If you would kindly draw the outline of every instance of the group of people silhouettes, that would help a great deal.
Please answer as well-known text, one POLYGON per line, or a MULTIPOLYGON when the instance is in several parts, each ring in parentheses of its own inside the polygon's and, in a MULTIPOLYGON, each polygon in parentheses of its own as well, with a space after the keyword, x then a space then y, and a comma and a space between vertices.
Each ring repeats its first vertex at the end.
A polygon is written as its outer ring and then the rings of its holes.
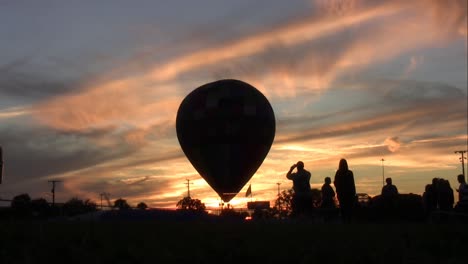
MULTIPOLYGON (((454 193, 452 189, 448 180, 440 178, 433 178, 432 183, 425 186, 425 190, 423 194, 423 200, 424 208, 427 214, 429 214, 436 210, 449 211, 454 208, 454 193)), ((457 179, 460 184, 458 189, 455 190, 458 192, 459 202, 455 205, 455 209, 459 209, 463 210, 468 208, 468 185, 466 184, 464 175, 461 174, 457 176, 457 179)))
MULTIPOLYGON (((293 189, 295 194, 292 201, 292 210, 294 215, 303 215, 309 213, 313 201, 310 183, 311 173, 304 169, 304 163, 300 161, 290 167, 290 169, 286 175, 287 178, 293 181, 293 189), (296 172, 292 172, 296 168, 296 172)), ((333 182, 336 189, 336 193, 340 206, 341 215, 344 222, 349 223, 351 220, 352 210, 355 204, 356 198, 356 191, 353 172, 349 170, 347 162, 345 159, 341 159, 333 182)), ((335 192, 331 186, 331 178, 326 176, 324 185, 322 187, 322 208, 334 208, 335 204, 334 200, 335 192)))
POLYGON ((432 183, 425 186, 425 190, 423 194, 423 202, 424 208, 427 214, 429 214, 435 210, 439 209, 442 210, 449 210, 453 208, 454 200, 454 195, 453 190, 450 185, 449 181, 441 178, 433 178, 432 183))
MULTIPOLYGON (((333 181, 336 190, 336 194, 331 184, 332 182, 330 177, 325 177, 323 185, 321 189, 321 203, 320 207, 323 209, 331 209, 336 208, 335 201, 335 194, 339 203, 340 212, 343 222, 348 223, 351 221, 354 206, 357 204, 357 198, 353 172, 349 169, 346 159, 341 159, 333 181)), ((310 185, 311 173, 305 169, 303 161, 299 161, 292 165, 286 175, 287 179, 292 180, 293 184, 294 195, 291 203, 293 216, 301 216, 309 214, 312 209, 313 199, 312 190, 310 185)), ((422 200, 425 211, 428 215, 437 210, 446 212, 453 209, 454 201, 454 193, 448 180, 439 178, 434 178, 431 184, 426 185, 422 200)), ((391 178, 386 178, 386 185, 382 187, 381 194, 382 205, 391 211, 396 208, 396 202, 399 195, 398 189, 393 183, 391 178)), ((459 195, 459 201, 455 207, 468 211, 468 186, 465 182, 464 175, 458 175, 457 179, 460 184, 458 189, 456 189, 459 195)))

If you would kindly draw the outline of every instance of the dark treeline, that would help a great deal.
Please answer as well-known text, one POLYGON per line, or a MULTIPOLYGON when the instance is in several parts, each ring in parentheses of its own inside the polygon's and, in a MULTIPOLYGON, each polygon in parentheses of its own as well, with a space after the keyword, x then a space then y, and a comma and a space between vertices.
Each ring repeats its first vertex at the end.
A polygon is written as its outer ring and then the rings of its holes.
MULTIPOLYGON (((236 209, 231 206, 220 208, 216 213, 218 217, 225 219, 242 220, 280 220, 297 219, 331 223, 350 222, 396 222, 400 221, 409 222, 453 222, 468 221, 468 189, 462 174, 457 177, 460 184, 454 191, 447 180, 440 178, 434 178, 431 183, 427 184, 423 195, 411 194, 400 194, 390 178, 386 180, 387 184, 382 189, 382 194, 371 197, 366 194, 358 193, 353 196, 352 204, 348 204, 349 219, 344 219, 340 201, 336 196, 330 177, 326 177, 321 189, 310 189, 309 194, 305 200, 302 196, 299 204, 297 200, 297 193, 294 189, 284 190, 279 194, 273 206, 269 207, 255 208, 251 210, 236 209), (454 203, 454 197, 457 193, 459 197, 458 202, 454 203)), ((51 204, 43 198, 32 199, 28 194, 20 194, 13 198, 9 207, 0 208, 0 219, 35 219, 68 218, 96 212, 106 209, 105 211, 113 211, 114 216, 125 214, 129 218, 138 213, 138 217, 143 218, 145 213, 150 215, 148 206, 143 202, 134 207, 130 206, 126 200, 121 198, 115 200, 111 206, 98 206, 94 201, 87 199, 72 198, 64 203, 51 204)), ((208 212, 206 206, 201 200, 188 197, 183 197, 176 205, 179 212, 185 212, 178 215, 178 219, 207 219, 208 212)))
POLYGON ((0 207, 0 219, 8 219, 13 220, 18 219, 23 220, 38 219, 47 219, 65 217, 71 217, 96 212, 106 207, 106 209, 127 210, 134 209, 145 210, 149 207, 144 202, 140 202, 136 207, 131 207, 125 199, 120 198, 115 200, 113 205, 109 208, 109 206, 98 206, 95 202, 89 199, 80 199, 76 197, 70 199, 64 203, 56 203, 54 204, 49 202, 43 198, 32 199, 27 193, 15 196, 10 202, 10 207, 0 207))

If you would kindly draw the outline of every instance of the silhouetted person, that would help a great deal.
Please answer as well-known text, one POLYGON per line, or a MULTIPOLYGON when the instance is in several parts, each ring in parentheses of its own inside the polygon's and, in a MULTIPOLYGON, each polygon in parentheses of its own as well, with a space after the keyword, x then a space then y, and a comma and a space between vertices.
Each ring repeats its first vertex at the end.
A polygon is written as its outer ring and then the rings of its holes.
POLYGON ((468 212, 468 186, 465 181, 465 178, 463 174, 459 174, 457 177, 457 180, 460 184, 457 190, 459 196, 459 200, 456 206, 457 210, 467 210, 468 212))
POLYGON ((465 181, 465 178, 463 174, 459 174, 457 177, 457 180, 460 184, 458 189, 456 190, 459 194, 459 201, 468 201, 468 186, 465 181))
POLYGON ((438 202, 440 211, 441 210, 448 211, 452 209, 453 208, 454 198, 453 190, 450 185, 449 181, 444 179, 440 179, 439 182, 438 202))
POLYGON ((335 213, 335 209, 336 207, 334 199, 335 197, 335 192, 332 187, 331 184, 331 178, 327 176, 324 180, 324 183, 321 189, 321 195, 322 201, 321 203, 322 213, 325 222, 329 222, 335 213))
POLYGON ((398 190, 396 186, 392 184, 392 179, 390 178, 386 178, 386 184, 382 189, 381 195, 385 198, 393 198, 397 196, 398 194, 398 190))
POLYGON ((435 193, 434 193, 432 184, 428 184, 425 186, 425 190, 422 197, 424 209, 427 217, 428 216, 435 210, 436 210, 437 204, 435 193))
POLYGON ((396 211, 397 207, 398 190, 396 186, 392 184, 392 179, 390 178, 386 178, 386 185, 382 187, 381 195, 382 199, 382 204, 384 211, 384 215, 387 217, 393 217, 396 211))
POLYGON ((337 195, 343 220, 346 223, 350 223, 352 214, 356 199, 356 192, 354 179, 353 172, 348 169, 348 165, 346 159, 341 159, 339 163, 339 167, 335 175, 334 184, 336 188, 337 195))
POLYGON ((293 186, 294 194, 292 202, 293 215, 295 216, 307 214, 311 210, 312 206, 312 194, 310 184, 311 173, 304 169, 304 163, 301 161, 296 162, 298 163, 292 165, 286 176, 289 179, 293 181, 293 186), (298 169, 295 173, 291 172, 296 168, 298 169))
POLYGON ((331 184, 331 178, 326 176, 325 181, 321 189, 322 201, 321 207, 324 208, 335 208, 335 201, 334 203, 335 192, 332 187, 331 184))
POLYGON ((435 203, 431 206, 435 209, 437 209, 439 208, 438 204, 439 198, 439 179, 437 178, 433 178, 432 181, 432 183, 430 191, 431 191, 434 198, 433 203, 435 203))

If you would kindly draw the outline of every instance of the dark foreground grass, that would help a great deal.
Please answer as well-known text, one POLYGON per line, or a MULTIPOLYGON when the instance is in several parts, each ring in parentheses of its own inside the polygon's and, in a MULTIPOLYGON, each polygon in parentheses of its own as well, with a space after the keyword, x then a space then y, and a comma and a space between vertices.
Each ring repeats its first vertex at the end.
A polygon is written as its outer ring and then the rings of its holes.
POLYGON ((340 224, 282 223, 239 222, 211 223, 182 222, 178 223, 163 222, 0 222, 0 264, 19 263, 245 263, 348 263, 468 263, 468 233, 466 225, 398 224, 356 224, 344 225, 340 224))

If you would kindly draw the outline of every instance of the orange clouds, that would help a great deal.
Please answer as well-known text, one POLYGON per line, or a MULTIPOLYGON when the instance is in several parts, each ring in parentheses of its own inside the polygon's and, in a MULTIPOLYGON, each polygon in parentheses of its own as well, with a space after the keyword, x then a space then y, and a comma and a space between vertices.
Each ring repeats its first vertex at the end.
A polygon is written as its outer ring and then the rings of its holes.
POLYGON ((279 43, 288 46, 292 46, 324 36, 340 30, 344 27, 346 27, 372 19, 394 13, 396 10, 385 7, 378 7, 360 12, 356 14, 346 16, 335 19, 328 18, 320 20, 313 18, 295 22, 288 25, 277 28, 267 32, 235 41, 222 46, 199 51, 175 59, 158 67, 150 73, 154 81, 166 81, 175 77, 179 74, 200 67, 213 64, 232 59, 256 54, 265 51, 269 46, 273 46, 279 43))
POLYGON ((434 26, 448 35, 458 35, 456 34, 466 35, 467 11, 467 1, 463 0, 442 1, 438 0, 415 0, 411 1, 399 0, 386 0, 382 1, 362 0, 312 0, 311 3, 330 16, 340 16, 374 6, 383 5, 387 5, 402 9, 402 11, 409 11, 416 16, 424 16, 429 15, 431 19, 430 27, 434 26))
MULTIPOLYGON (((75 94, 61 96, 57 97, 38 105, 34 108, 36 116, 39 120, 52 127, 67 131, 80 131, 111 126, 118 124, 125 124, 137 126, 147 126, 159 122, 163 122, 174 117, 179 103, 177 99, 168 93, 168 97, 162 97, 162 87, 154 88, 144 88, 148 84, 141 83, 136 80, 129 79, 110 82, 88 88, 75 94)), ((170 87, 164 87, 170 91, 170 87)))
POLYGON ((400 139, 399 141, 398 137, 390 137, 385 139, 384 144, 387 145, 388 149, 392 152, 397 152, 401 145, 400 139))
MULTIPOLYGON (((442 4, 438 1, 385 1, 379 4, 369 4, 364 1, 336 1, 326 7, 331 9, 348 10, 334 15, 313 16, 217 46, 176 56, 163 63, 157 63, 143 73, 114 80, 104 81, 91 85, 76 94, 62 96, 37 106, 35 116, 44 123, 55 128, 65 130, 84 130, 124 123, 133 126, 148 126, 173 120, 182 96, 176 92, 181 85, 177 78, 185 74, 222 63, 228 63, 239 58, 258 55, 269 51, 270 47, 280 45, 287 49, 343 32, 352 27, 357 27, 367 23, 374 23, 373 28, 343 40, 338 37, 337 41, 343 41, 330 58, 320 50, 308 50, 299 69, 271 65, 268 71, 253 76, 243 72, 244 77, 268 96, 281 98, 294 97, 301 93, 300 87, 315 90, 321 90, 329 87, 334 80, 345 74, 349 74, 373 63, 387 60, 417 47, 433 45, 446 38, 446 34, 440 31, 440 27, 427 26, 432 24, 443 25, 447 30, 455 27, 455 32, 466 17, 462 11, 467 5, 459 4, 464 1, 451 1, 447 4, 442 4)), ((413 70, 421 61, 414 60, 407 71, 413 70)))

